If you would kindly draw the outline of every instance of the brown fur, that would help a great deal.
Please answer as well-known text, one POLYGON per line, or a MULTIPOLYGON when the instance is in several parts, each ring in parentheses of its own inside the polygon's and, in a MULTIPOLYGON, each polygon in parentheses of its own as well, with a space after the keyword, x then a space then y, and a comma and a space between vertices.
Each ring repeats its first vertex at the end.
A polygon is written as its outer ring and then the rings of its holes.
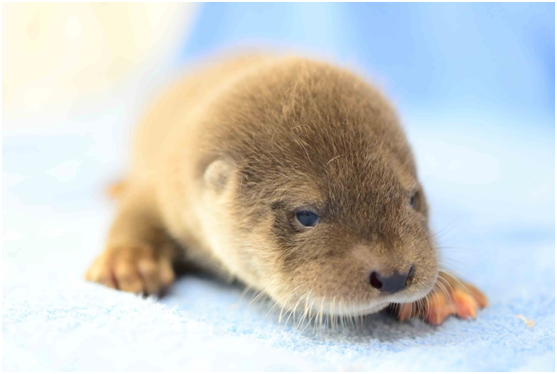
POLYGON ((304 305, 305 309, 339 315, 358 315, 380 310, 392 302, 412 302, 424 297, 432 290, 438 275, 437 254, 428 226, 427 203, 418 179, 412 153, 393 109, 379 91, 351 73, 328 64, 297 57, 280 58, 249 56, 234 59, 202 69, 171 88, 152 109, 138 130, 130 172, 119 186, 120 209, 109 237, 106 251, 89 271, 88 278, 120 289, 152 292, 168 286, 173 279, 167 266, 181 257, 223 275, 239 279, 251 287, 267 294, 282 306, 291 309, 304 305), (407 272, 412 264, 416 271, 405 290, 385 296, 369 285, 369 273, 374 270, 387 274, 407 272), (320 223, 312 229, 302 229, 294 224, 294 210, 301 207, 309 207, 319 212, 320 223), (409 204, 410 196, 417 193, 415 210, 409 204), (125 248, 143 248, 133 252, 125 248))

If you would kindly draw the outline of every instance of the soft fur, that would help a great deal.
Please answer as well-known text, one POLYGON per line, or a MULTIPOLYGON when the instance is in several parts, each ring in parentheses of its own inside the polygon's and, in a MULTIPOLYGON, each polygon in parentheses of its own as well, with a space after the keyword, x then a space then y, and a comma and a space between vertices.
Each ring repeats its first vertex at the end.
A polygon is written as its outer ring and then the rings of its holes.
MULTIPOLYGON (((170 285, 173 279, 172 264, 184 260, 226 276, 240 279, 250 287, 268 295, 282 307, 343 316, 368 314, 384 308, 391 303, 410 303, 423 298, 433 289, 438 276, 437 253, 429 230, 426 198, 418 180, 415 162, 394 110, 379 91, 351 73, 328 64, 297 57, 280 58, 248 56, 228 60, 201 70, 173 87, 156 104, 138 130, 131 170, 119 187, 120 208, 109 238, 106 251, 89 270, 88 278, 114 287, 134 292, 155 293, 170 285), (394 293, 382 293, 370 285, 370 272, 376 271, 382 274, 407 273, 413 265, 414 270, 404 290, 394 293), (295 210, 305 207, 319 214, 320 222, 311 230, 296 224, 295 210)), ((453 289, 460 283, 452 278, 443 288, 453 289)), ((483 303, 477 293, 475 308, 483 303)))

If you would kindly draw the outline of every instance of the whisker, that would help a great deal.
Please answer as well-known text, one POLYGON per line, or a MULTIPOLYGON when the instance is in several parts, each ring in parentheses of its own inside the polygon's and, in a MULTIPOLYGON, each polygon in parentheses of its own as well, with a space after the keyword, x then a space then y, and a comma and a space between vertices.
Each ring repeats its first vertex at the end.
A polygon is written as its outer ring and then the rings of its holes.
POLYGON ((278 305, 278 300, 277 303, 276 301, 267 313, 264 319, 266 319, 273 309, 278 305))
POLYGON ((293 317, 293 321, 295 321, 295 313, 298 305, 301 300, 299 297, 298 301, 291 310, 288 318, 285 323, 285 326, 290 318, 291 317, 293 317))
POLYGON ((261 298, 266 296, 266 295, 265 291, 260 291, 248 304, 248 306, 255 302, 261 298))
MULTIPOLYGON (((448 271, 445 271, 445 273, 449 276, 461 287, 465 290, 468 291, 470 290, 468 286, 468 285, 463 282, 455 275, 448 271)), ((448 283, 448 280, 447 281, 448 283)))
POLYGON ((457 221, 457 219, 455 219, 450 222, 443 228, 433 234, 432 233, 432 238, 434 238, 439 239, 441 236, 441 234, 445 235, 448 233, 447 229, 452 229, 454 225, 457 221))

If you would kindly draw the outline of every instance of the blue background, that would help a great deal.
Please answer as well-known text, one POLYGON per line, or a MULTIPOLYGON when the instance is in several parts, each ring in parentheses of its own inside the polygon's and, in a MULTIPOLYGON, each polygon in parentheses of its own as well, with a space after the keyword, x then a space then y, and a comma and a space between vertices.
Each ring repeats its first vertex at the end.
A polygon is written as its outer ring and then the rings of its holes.
POLYGON ((498 113, 516 118, 537 120, 531 125, 553 127, 555 94, 555 44, 554 33, 555 3, 428 3, 208 3, 201 6, 190 35, 180 52, 180 61, 189 61, 214 51, 244 45, 294 47, 301 51, 320 54, 340 61, 355 62, 373 77, 384 77, 388 94, 395 97, 402 111, 444 111, 498 113))

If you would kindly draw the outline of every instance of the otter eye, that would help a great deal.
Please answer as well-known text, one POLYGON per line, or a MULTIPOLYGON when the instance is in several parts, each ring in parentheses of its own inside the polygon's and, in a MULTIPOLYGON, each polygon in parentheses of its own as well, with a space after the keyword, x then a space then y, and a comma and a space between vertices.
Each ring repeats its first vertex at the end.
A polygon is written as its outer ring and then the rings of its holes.
POLYGON ((306 227, 312 227, 316 225, 318 223, 319 219, 318 215, 310 211, 305 210, 301 210, 301 211, 296 212, 296 218, 300 224, 306 227))
POLYGON ((410 206, 414 209, 416 209, 416 201, 417 193, 414 193, 410 198, 409 202, 410 206))

